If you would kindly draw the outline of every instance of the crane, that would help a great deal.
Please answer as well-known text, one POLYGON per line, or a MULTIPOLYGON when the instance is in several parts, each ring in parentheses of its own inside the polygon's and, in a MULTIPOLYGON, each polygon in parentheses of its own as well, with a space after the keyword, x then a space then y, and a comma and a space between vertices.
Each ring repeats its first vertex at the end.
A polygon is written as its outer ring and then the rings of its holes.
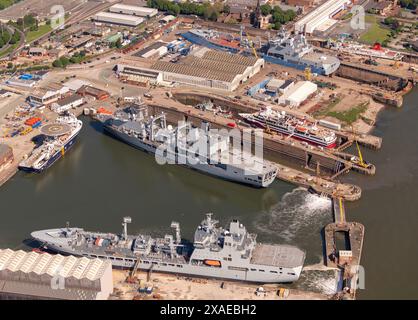
POLYGON ((359 159, 359 163, 358 164, 363 167, 365 168, 367 167, 367 163, 363 160, 363 157, 358 143, 356 139, 356 145, 358 152, 359 159))
POLYGON ((305 70, 305 80, 310 81, 312 77, 311 69, 310 67, 306 67, 305 70))
POLYGON ((255 49, 253 41, 251 40, 249 35, 247 34, 248 43, 251 48, 253 51, 254 56, 258 59, 258 55, 256 49, 255 49))

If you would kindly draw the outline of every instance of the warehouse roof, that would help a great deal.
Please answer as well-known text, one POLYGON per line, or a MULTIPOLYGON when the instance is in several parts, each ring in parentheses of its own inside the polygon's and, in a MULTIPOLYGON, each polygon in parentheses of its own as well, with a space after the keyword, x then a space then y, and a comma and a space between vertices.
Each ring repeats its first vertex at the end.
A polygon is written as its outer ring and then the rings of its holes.
POLYGON ((221 62, 225 62, 229 63, 238 64, 249 67, 250 66, 254 66, 259 59, 255 57, 249 57, 238 54, 233 54, 225 52, 218 51, 212 50, 208 50, 203 54, 202 58, 204 59, 217 61, 221 62))
POLYGON ((147 13, 153 13, 158 10, 157 9, 145 7, 137 6, 122 4, 116 4, 112 6, 111 5, 110 10, 126 10, 137 11, 141 11, 147 13))
POLYGON ((169 72, 174 73, 186 75, 195 77, 221 81, 230 82, 234 80, 238 76, 235 74, 210 69, 202 68, 197 68, 190 65, 174 63, 162 61, 157 61, 152 67, 153 69, 165 72, 169 72))
POLYGON ((208 69, 225 72, 226 73, 230 73, 235 75, 244 73, 247 67, 241 64, 231 63, 223 61, 218 61, 202 58, 198 58, 194 56, 189 56, 180 63, 187 64, 194 67, 201 69, 208 69))
POLYGON ((39 275, 46 275, 53 276, 58 275, 65 278, 73 277, 77 279, 86 279, 93 281, 101 278, 107 267, 110 262, 98 259, 78 258, 71 256, 65 257, 61 255, 52 255, 47 253, 25 252, 21 250, 15 251, 9 249, 0 250, 0 274, 5 271, 15 272, 32 273, 39 275))
POLYGON ((57 101, 56 103, 60 106, 65 106, 81 99, 83 99, 84 98, 80 95, 78 94, 74 94, 72 95, 67 97, 63 99, 57 101))
POLYGON ((122 21, 132 23, 139 24, 143 22, 143 18, 135 16, 114 13, 108 12, 98 12, 94 17, 94 19, 98 20, 113 21, 118 21, 116 22, 122 21))

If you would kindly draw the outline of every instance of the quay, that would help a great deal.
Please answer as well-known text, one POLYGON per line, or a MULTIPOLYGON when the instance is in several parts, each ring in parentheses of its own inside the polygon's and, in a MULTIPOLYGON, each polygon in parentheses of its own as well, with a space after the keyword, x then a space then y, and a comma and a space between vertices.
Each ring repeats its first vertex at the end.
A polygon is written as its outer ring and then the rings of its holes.
POLYGON ((331 268, 338 268, 341 272, 341 277, 340 282, 342 287, 341 291, 337 293, 337 297, 341 299, 355 299, 359 283, 360 277, 364 276, 361 272, 360 263, 364 237, 364 226, 357 222, 347 222, 345 210, 342 198, 333 198, 333 203, 334 223, 328 224, 325 228, 325 243, 326 265, 331 268), (344 246, 341 249, 340 245, 344 246))

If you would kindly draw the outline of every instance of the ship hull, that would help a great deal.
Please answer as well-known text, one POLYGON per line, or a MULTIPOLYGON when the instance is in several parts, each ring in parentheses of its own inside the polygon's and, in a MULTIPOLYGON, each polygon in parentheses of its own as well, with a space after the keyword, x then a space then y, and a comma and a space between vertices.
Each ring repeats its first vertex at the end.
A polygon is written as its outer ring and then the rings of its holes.
MULTIPOLYGON (((147 271, 176 274, 199 277, 241 281, 257 283, 290 283, 298 280, 303 267, 301 266, 294 268, 280 268, 282 274, 269 272, 260 273, 257 269, 259 268, 268 270, 268 267, 261 265, 250 265, 250 268, 242 268, 224 263, 221 267, 199 266, 188 263, 180 263, 168 260, 163 262, 154 260, 147 257, 141 258, 137 267, 141 270, 147 271), (232 270, 234 269, 242 269, 240 270, 232 270)), ((114 268, 120 268, 129 269, 134 268, 137 262, 137 258, 133 256, 129 257, 98 256, 97 254, 92 254, 88 252, 82 252, 74 250, 70 248, 59 247, 49 243, 43 243, 47 249, 60 254, 91 258, 98 258, 110 261, 114 268)), ((273 268, 278 270, 278 267, 273 268)))
POLYGON ((78 136, 77 132, 63 147, 63 149, 59 150, 39 169, 31 167, 20 165, 18 166, 19 170, 30 173, 41 173, 45 171, 49 168, 57 161, 66 153, 70 150, 75 143, 78 136))
POLYGON ((182 34, 182 37, 186 39, 188 41, 192 43, 212 49, 230 52, 233 53, 238 53, 239 49, 227 46, 223 46, 214 42, 212 42, 206 39, 193 34, 189 32, 187 32, 182 34))
MULTIPOLYGON (((267 187, 275 180, 273 179, 266 181, 259 181, 254 177, 235 173, 233 167, 230 165, 220 165, 222 166, 203 164, 199 163, 191 165, 192 164, 183 164, 188 162, 186 158, 184 162, 176 159, 178 164, 187 168, 226 180, 259 188, 267 187)), ((133 147, 151 154, 156 154, 157 148, 155 145, 146 143, 139 139, 128 135, 115 129, 110 126, 105 124, 104 127, 105 131, 111 135, 133 147)))
MULTIPOLYGON (((308 143, 316 146, 320 146, 325 148, 332 149, 336 147, 336 140, 330 144, 322 143, 321 142, 312 140, 307 137, 293 133, 292 138, 302 141, 304 141, 308 143)), ((248 123, 262 129, 267 129, 267 127, 264 123, 244 117, 244 120, 248 123)), ((282 128, 278 127, 269 126, 269 129, 276 132, 289 136, 291 133, 282 128)))
POLYGON ((263 55, 263 59, 268 62, 275 64, 277 64, 296 69, 301 70, 305 70, 308 66, 311 70, 311 72, 316 73, 322 75, 329 75, 336 71, 338 67, 331 69, 328 70, 321 67, 317 67, 312 64, 306 62, 292 63, 292 62, 277 58, 266 55, 263 55))

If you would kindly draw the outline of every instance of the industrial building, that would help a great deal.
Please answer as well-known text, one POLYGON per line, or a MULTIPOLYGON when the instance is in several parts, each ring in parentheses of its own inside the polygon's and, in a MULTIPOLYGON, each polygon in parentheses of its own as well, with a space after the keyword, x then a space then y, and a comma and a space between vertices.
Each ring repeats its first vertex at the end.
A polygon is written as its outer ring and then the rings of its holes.
POLYGON ((158 14, 158 10, 153 8, 143 7, 130 5, 122 4, 115 4, 109 8, 109 11, 113 13, 117 13, 121 14, 130 15, 141 17, 145 17, 150 18, 155 16, 158 14))
POLYGON ((110 96, 109 92, 93 87, 87 85, 83 85, 78 91, 77 89, 77 94, 81 95, 82 96, 90 96, 97 100, 102 101, 108 99, 110 96))
POLYGON ((163 81, 163 77, 162 73, 151 69, 138 67, 121 65, 117 65, 116 69, 116 73, 120 80, 130 83, 145 86, 149 84, 159 84, 163 81))
POLYGON ((118 14, 110 12, 101 12, 95 15, 94 14, 93 20, 104 23, 122 25, 126 26, 135 27, 142 23, 144 19, 140 17, 130 15, 118 14))
POLYGON ((315 83, 308 81, 301 81, 287 87, 288 89, 284 91, 282 95, 278 99, 278 103, 281 104, 287 105, 291 107, 297 107, 301 105, 310 95, 314 94, 317 90, 317 86, 315 83))
POLYGON ((8 164, 12 163, 14 159, 13 152, 12 148, 9 146, 5 144, 0 144, 0 171, 2 171, 8 164))
POLYGON ((26 299, 49 300, 54 300, 58 299, 67 300, 104 300, 108 299, 113 290, 112 266, 110 261, 97 259, 79 258, 72 256, 52 255, 47 253, 25 252, 21 250, 17 251, 8 249, 4 250, 0 250, 0 300, 22 300, 26 299))
POLYGON ((341 11, 346 9, 351 3, 351 0, 329 0, 324 3, 315 9, 310 12, 302 18, 295 22, 294 26, 295 32, 299 32, 303 33, 312 34, 315 30, 319 30, 323 31, 332 26, 335 21, 331 18, 341 11))
POLYGON ((69 89, 67 87, 63 86, 54 86, 52 85, 47 88, 40 88, 32 91, 27 98, 27 101, 33 105, 40 106, 42 106, 49 105, 58 100, 65 94, 67 93, 69 89))
POLYGON ((253 57, 242 56, 242 55, 211 50, 203 48, 193 55, 180 60, 176 63, 162 61, 158 61, 150 68, 161 72, 163 76, 163 80, 169 82, 174 82, 188 85, 232 91, 260 71, 261 68, 264 67, 264 60, 253 57))
POLYGON ((168 52, 167 43, 162 41, 158 41, 141 50, 134 54, 134 56, 145 58, 157 57, 161 57, 162 56, 168 52))
POLYGON ((84 99, 81 95, 75 94, 60 100, 59 100, 51 105, 51 110, 58 113, 61 113, 77 107, 83 104, 84 103, 84 99))

